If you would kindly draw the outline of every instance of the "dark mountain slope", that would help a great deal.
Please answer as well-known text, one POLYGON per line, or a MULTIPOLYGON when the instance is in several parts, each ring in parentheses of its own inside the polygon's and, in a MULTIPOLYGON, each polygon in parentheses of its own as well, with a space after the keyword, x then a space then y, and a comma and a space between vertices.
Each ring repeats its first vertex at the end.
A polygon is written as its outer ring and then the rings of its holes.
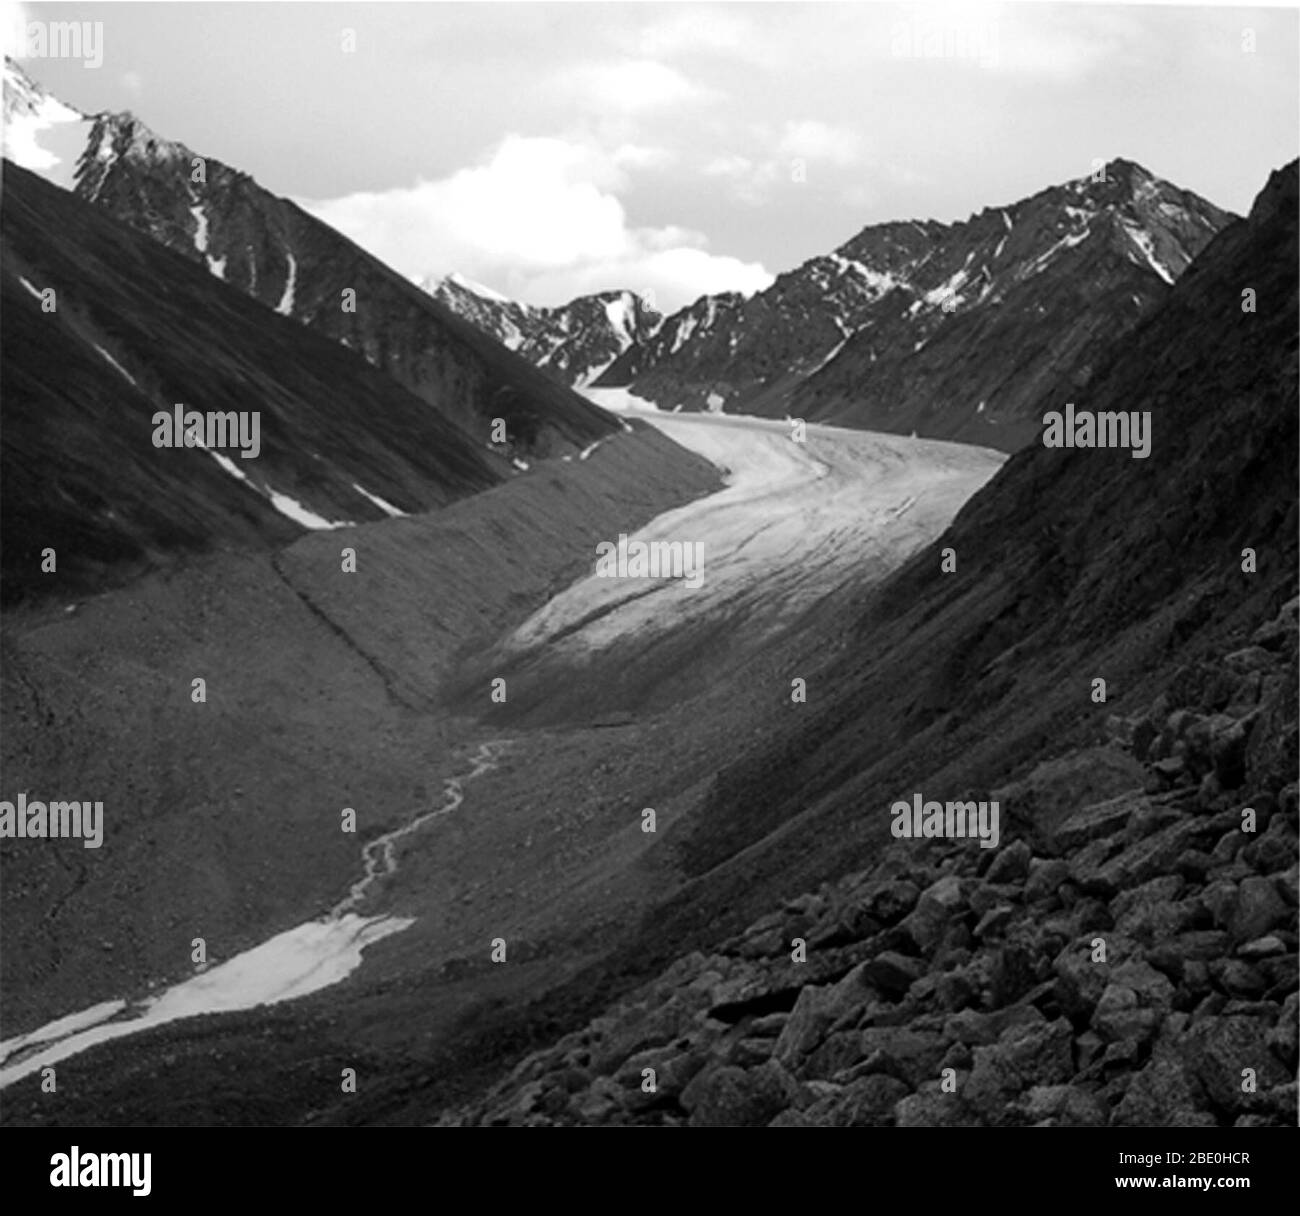
POLYGON ((384 519, 386 513, 355 486, 408 513, 434 508, 502 481, 503 467, 425 403, 340 345, 267 311, 185 259, 24 170, 5 161, 3 214, 2 431, 3 588, 5 601, 45 593, 68 596, 91 591, 184 552, 222 547, 277 546, 301 534, 303 526, 276 508, 270 495, 283 495, 328 521, 384 519), (252 460, 228 450, 235 475, 202 450, 154 448, 152 415, 179 402, 193 410, 260 411, 262 451, 252 460), (35 293, 51 286, 56 292, 57 312, 45 313, 35 293), (41 573, 41 549, 57 550, 57 575, 41 573))
POLYGON ((506 418, 512 452, 543 455, 585 445, 618 427, 608 415, 516 356, 351 241, 289 201, 272 195, 248 176, 212 159, 205 159, 205 182, 190 182, 193 153, 182 145, 160 139, 131 114, 98 115, 77 169, 76 194, 217 274, 266 305, 357 351, 483 443, 489 441, 493 418, 506 418), (343 310, 343 292, 355 292, 355 311, 343 310))

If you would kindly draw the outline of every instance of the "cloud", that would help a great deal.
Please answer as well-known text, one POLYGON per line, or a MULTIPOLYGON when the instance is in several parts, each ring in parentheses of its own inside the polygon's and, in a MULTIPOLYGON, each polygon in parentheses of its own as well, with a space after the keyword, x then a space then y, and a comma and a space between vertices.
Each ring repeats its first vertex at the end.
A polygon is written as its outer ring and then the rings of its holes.
POLYGON ((861 141, 857 133, 847 128, 838 127, 816 120, 786 122, 777 146, 779 156, 824 161, 842 167, 856 164, 861 156, 861 141))
POLYGON ((719 56, 764 66, 779 66, 782 57, 773 53, 775 48, 771 39, 765 37, 752 21, 732 9, 691 5, 683 6, 636 29, 623 39, 623 45, 634 53, 653 59, 672 58, 676 56, 719 56))
POLYGON ((702 174, 726 181, 732 197, 739 201, 754 206, 765 203, 777 182, 806 181, 809 165, 844 169, 860 164, 864 158, 862 141, 855 131, 816 120, 789 121, 776 131, 760 124, 751 127, 750 138, 767 151, 766 156, 748 156, 741 153, 723 153, 705 162, 701 168, 702 174))
POLYGON ((754 206, 760 205, 767 200, 769 190, 779 177, 778 163, 772 160, 756 161, 741 154, 728 154, 713 158, 703 166, 701 172, 707 176, 719 178, 726 182, 732 195, 736 200, 754 206))
POLYGON ((458 270, 516 298, 539 304, 557 304, 589 291, 626 287, 654 292, 661 308, 676 308, 706 292, 760 289, 772 280, 762 265, 711 253, 702 234, 680 227, 633 227, 616 192, 627 188, 630 171, 658 160, 657 150, 624 146, 609 154, 591 142, 575 139, 510 135, 480 164, 440 179, 379 193, 360 193, 325 201, 299 200, 301 205, 416 282, 458 270))
POLYGON ((625 143, 616 148, 610 157, 615 167, 636 170, 663 170, 675 164, 679 158, 677 151, 660 146, 650 146, 625 143))
POLYGON ((1003 10, 996 25, 998 49, 997 66, 1010 74, 1051 79, 1064 83, 1077 83, 1095 74, 1099 69, 1119 66, 1140 67, 1148 62, 1154 48, 1147 46, 1140 14, 1104 8, 1090 9, 1084 6, 1048 14, 1032 12, 1032 6, 1017 5, 1012 11, 1003 10))
POLYGON ((651 59, 630 59, 610 62, 586 64, 568 68, 557 78, 556 89, 562 97, 592 108, 599 114, 635 114, 713 99, 717 96, 713 89, 695 84, 677 69, 651 59))
POLYGON ((30 18, 25 6, 17 0, 0 0, 0 52, 8 56, 20 57, 25 53, 27 24, 30 18))

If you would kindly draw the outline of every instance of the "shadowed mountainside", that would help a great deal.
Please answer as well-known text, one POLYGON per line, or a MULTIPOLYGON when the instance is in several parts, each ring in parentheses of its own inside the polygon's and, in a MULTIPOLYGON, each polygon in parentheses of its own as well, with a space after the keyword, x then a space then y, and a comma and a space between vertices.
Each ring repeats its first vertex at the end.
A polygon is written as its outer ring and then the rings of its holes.
POLYGON ((268 311, 178 255, 17 166, 5 161, 1 288, 4 398, 0 455, 4 600, 52 594, 69 597, 102 589, 189 552, 277 547, 302 534, 294 503, 324 521, 364 521, 432 509, 500 483, 509 467, 408 391, 347 349, 268 311), (224 467, 208 450, 154 447, 154 411, 171 412, 178 402, 196 411, 258 411, 261 450, 253 460, 226 449, 224 467), (41 572, 41 550, 56 550, 59 576, 41 572), (54 311, 43 309, 44 290, 53 289, 54 311))

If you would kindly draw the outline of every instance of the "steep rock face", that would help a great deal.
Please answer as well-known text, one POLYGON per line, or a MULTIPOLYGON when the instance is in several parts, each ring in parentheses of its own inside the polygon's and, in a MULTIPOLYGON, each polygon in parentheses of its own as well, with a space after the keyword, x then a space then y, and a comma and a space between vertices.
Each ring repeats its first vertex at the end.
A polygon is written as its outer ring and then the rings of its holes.
POLYGON ((831 255, 811 260, 750 299, 725 310, 725 321, 694 332, 674 346, 664 341, 677 318, 668 318, 652 348, 633 348, 612 365, 597 383, 626 385, 664 407, 707 408, 801 417, 884 430, 958 439, 1014 450, 1033 436, 1036 402, 1053 388, 1086 388, 1110 343, 1150 311, 1199 251, 1231 217, 1204 200, 1156 178, 1134 163, 1118 159, 1106 167, 1104 182, 1087 178, 1057 186, 1008 207, 988 209, 962 224, 888 224, 869 227, 831 255))
POLYGON ((180 554, 216 548, 277 546, 314 527, 432 509, 503 481, 509 468, 419 399, 338 344, 259 305, 153 240, 13 164, 5 161, 2 282, 3 422, 1 437, 4 600, 97 590, 180 554), (258 414, 258 452, 248 460, 236 450, 155 447, 153 415, 180 402, 189 410, 258 414), (57 577, 42 573, 41 553, 47 546, 57 552, 57 577))
MULTIPOLYGON (((75 168, 76 195, 189 259, 269 307, 354 350, 439 411, 479 443, 491 442, 493 418, 506 419, 510 453, 543 455, 582 447, 619 427, 617 421, 517 357, 346 238, 289 201, 270 194, 247 175, 157 135, 130 113, 102 113, 91 118, 75 168)), ((7 60, 4 87, 16 107, 36 86, 7 60)))
POLYGON ((632 291, 610 291, 579 297, 564 306, 545 308, 512 301, 455 273, 425 286, 435 298, 562 383, 575 386, 593 382, 624 350, 653 336, 663 318, 632 291))
POLYGON ((482 1100, 444 1115, 447 1122, 1266 1124, 1295 1121, 1297 734, 1297 165, 1272 175, 1249 216, 1222 231, 1145 321, 1113 345, 1081 403, 1091 410, 1151 410, 1155 440, 1146 461, 1119 450, 1024 448, 965 506, 947 533, 859 606, 807 680, 808 706, 774 716, 771 733, 725 769, 673 853, 696 879, 663 903, 624 947, 580 977, 538 1017, 566 1007, 604 1014, 525 1062, 482 1100), (998 801, 1002 823, 998 848, 936 840, 890 841, 893 802, 920 792, 926 800, 998 801), (1257 1069, 1257 1092, 1242 1092, 1243 1067, 1257 1069), (957 1092, 939 1088, 940 1068, 955 1070, 957 1092), (1256 311, 1243 311, 1243 287, 1256 291, 1256 311), (655 1069, 658 1089, 643 1091, 644 1068, 655 1069), (806 963, 792 958, 795 936, 806 942, 806 963), (1100 961, 1090 947, 1099 934, 1109 949, 1100 961))

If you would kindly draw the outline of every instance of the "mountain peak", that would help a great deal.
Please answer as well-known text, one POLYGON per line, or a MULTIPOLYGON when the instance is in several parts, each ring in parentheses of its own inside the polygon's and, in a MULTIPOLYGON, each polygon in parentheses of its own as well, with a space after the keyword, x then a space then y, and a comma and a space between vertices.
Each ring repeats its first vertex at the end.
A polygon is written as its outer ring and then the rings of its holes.
POLYGON ((444 284, 448 284, 470 292, 482 298, 502 303, 515 303, 506 296, 483 284, 464 275, 458 271, 452 271, 441 279, 435 281, 435 287, 444 284))

